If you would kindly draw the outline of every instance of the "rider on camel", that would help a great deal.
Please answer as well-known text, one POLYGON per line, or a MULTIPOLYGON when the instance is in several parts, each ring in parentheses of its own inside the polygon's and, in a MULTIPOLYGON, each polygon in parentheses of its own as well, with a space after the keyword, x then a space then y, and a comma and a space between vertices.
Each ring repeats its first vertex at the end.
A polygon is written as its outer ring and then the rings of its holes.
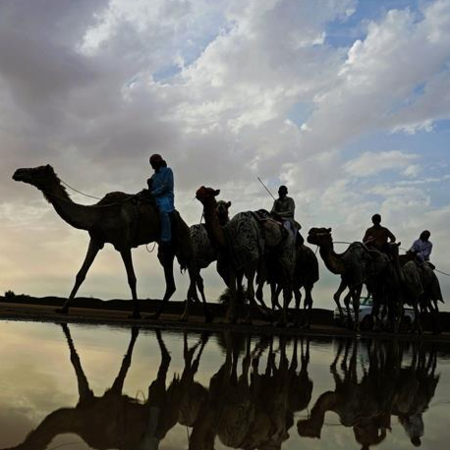
POLYGON ((375 249, 387 254, 390 254, 389 248, 389 244, 396 242, 396 238, 393 234, 388 228, 381 226, 381 217, 378 213, 372 216, 372 220, 373 226, 367 229, 363 238, 363 242, 367 247, 371 249, 375 249))
POLYGON ((420 234, 419 239, 415 240, 408 252, 414 253, 417 261, 420 265, 426 263, 434 269, 434 265, 430 264, 430 255, 432 251, 433 244, 429 239, 431 235, 430 231, 425 230, 420 234))
POLYGON ((171 219, 169 215, 175 211, 174 204, 174 179, 172 170, 167 165, 166 161, 158 154, 152 154, 149 160, 150 164, 154 171, 153 175, 147 182, 150 192, 154 199, 160 214, 161 233, 160 240, 160 245, 169 245, 172 239, 171 219))

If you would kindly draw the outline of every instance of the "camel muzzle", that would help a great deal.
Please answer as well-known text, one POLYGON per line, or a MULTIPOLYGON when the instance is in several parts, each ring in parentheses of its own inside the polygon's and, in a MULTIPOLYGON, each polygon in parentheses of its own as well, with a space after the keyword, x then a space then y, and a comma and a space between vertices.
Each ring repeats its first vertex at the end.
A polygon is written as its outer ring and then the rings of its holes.
POLYGON ((16 181, 21 181, 24 179, 25 171, 24 169, 17 169, 14 173, 12 177, 13 180, 16 181))

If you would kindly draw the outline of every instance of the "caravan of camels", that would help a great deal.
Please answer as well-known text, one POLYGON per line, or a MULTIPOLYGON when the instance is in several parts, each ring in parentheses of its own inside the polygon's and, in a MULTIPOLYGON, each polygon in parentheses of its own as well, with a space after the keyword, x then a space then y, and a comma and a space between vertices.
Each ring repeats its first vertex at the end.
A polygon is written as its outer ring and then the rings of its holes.
MULTIPOLYGON (((319 278, 318 263, 314 251, 305 244, 299 233, 263 210, 240 212, 231 217, 228 212, 232 202, 216 199, 221 191, 201 186, 195 195, 203 206, 204 224, 188 226, 177 211, 170 212, 171 241, 161 242, 161 225, 165 219, 161 206, 149 188, 134 195, 117 192, 109 193, 96 204, 84 205, 75 203, 50 165, 16 170, 12 179, 32 185, 39 189, 61 218, 73 227, 88 231, 90 238, 87 253, 72 290, 59 312, 68 313, 76 295, 98 253, 109 242, 121 255, 126 269, 132 296, 132 318, 140 318, 135 276, 132 259, 132 248, 158 241, 158 259, 164 270, 165 294, 153 318, 158 318, 175 291, 173 264, 176 257, 182 269, 187 270, 190 281, 182 320, 188 320, 190 303, 202 301, 205 319, 209 323, 214 319, 206 301, 201 270, 216 260, 218 273, 230 291, 226 315, 226 322, 236 323, 240 316, 247 322, 251 322, 253 314, 260 320, 284 326, 293 321, 294 326, 310 327, 313 301, 312 288, 319 278), (263 287, 266 282, 270 286, 271 307, 266 306, 263 296, 263 287), (303 323, 298 321, 301 301, 300 288, 305 289, 303 323), (295 311, 288 309, 293 296, 295 300, 295 311), (280 293, 284 296, 282 305, 277 301, 280 293)), ((388 252, 380 251, 361 242, 353 242, 342 254, 334 251, 331 228, 310 228, 307 238, 307 242, 318 247, 320 256, 328 270, 341 277, 340 285, 333 297, 342 317, 354 330, 359 331, 359 303, 362 289, 365 285, 373 300, 372 316, 374 328, 398 331, 404 312, 404 305, 409 304, 414 310, 413 330, 421 333, 420 312, 427 311, 431 313, 435 333, 439 332, 438 302, 443 300, 438 280, 430 265, 417 263, 414 253, 399 255, 399 244, 391 244, 388 252), (345 313, 339 299, 344 294, 345 313)))

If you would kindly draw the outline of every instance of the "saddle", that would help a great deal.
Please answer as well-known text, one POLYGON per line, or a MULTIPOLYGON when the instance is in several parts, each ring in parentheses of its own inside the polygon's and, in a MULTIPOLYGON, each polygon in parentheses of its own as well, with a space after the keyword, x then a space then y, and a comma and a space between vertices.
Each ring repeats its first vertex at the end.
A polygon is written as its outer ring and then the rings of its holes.
MULTIPOLYGON (((289 231, 285 227, 282 220, 273 217, 268 211, 264 209, 259 209, 261 210, 252 211, 253 215, 263 229, 264 233, 265 240, 268 245, 272 247, 276 245, 273 241, 274 241, 274 236, 275 230, 280 229, 276 234, 281 235, 281 240, 285 240, 289 235, 289 231), (272 237, 270 236, 272 233, 272 237)), ((300 246, 304 244, 304 239, 300 233, 301 226, 298 222, 294 220, 294 224, 297 231, 295 238, 295 245, 300 246)))

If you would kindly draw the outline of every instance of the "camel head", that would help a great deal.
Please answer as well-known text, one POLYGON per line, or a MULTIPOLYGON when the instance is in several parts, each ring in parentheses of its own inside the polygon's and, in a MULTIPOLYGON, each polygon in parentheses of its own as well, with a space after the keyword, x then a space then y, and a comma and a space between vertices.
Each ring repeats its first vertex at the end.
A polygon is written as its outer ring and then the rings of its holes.
POLYGON ((53 167, 49 165, 40 166, 33 168, 21 168, 16 170, 12 178, 16 181, 20 181, 25 183, 30 184, 40 189, 48 186, 56 181, 59 183, 59 179, 55 173, 53 167))
POLYGON ((313 417, 308 419, 304 419, 297 422, 297 426, 298 434, 302 437, 316 438, 320 439, 321 435, 321 431, 323 424, 323 420, 316 421, 313 417))
POLYGON ((212 199, 215 201, 215 197, 219 195, 220 191, 209 187, 201 186, 196 192, 196 198, 203 204, 204 204, 212 199))
POLYGON ((321 246, 332 245, 333 241, 332 242, 331 228, 311 228, 308 233, 307 241, 314 245, 321 246))
POLYGON ((226 202, 227 201, 219 200, 217 206, 217 213, 219 220, 219 222, 222 226, 228 223, 230 219, 229 218, 229 209, 232 203, 230 201, 226 202))

